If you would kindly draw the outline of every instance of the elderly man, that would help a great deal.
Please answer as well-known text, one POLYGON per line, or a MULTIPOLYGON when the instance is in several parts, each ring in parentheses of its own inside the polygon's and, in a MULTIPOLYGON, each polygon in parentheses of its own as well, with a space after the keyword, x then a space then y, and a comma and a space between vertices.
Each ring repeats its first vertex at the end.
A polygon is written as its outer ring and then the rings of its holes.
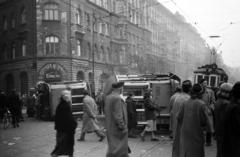
POLYGON ((123 82, 119 82, 117 83, 113 83, 112 86, 113 89, 111 94, 106 97, 105 109, 106 121, 107 136, 108 144, 108 150, 106 156, 107 157, 128 157, 128 136, 127 111, 127 107, 120 95, 121 91, 122 91, 122 87, 124 84, 123 82))

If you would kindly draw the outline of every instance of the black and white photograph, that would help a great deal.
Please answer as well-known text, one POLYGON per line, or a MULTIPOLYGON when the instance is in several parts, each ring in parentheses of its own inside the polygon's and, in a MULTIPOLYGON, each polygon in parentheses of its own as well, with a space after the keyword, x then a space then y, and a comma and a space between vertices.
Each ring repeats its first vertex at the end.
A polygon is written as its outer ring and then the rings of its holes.
POLYGON ((61 156, 76 157, 240 157, 240 43, 240 0, 235 0, 0 0, 0 157, 57 157, 61 156))

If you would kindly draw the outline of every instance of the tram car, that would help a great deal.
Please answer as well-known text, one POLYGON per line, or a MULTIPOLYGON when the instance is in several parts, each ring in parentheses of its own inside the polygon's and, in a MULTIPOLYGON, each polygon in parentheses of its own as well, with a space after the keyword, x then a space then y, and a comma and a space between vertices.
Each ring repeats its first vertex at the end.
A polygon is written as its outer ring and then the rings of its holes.
POLYGON ((222 82, 227 82, 228 80, 228 76, 226 72, 221 68, 218 67, 217 64, 213 63, 215 64, 210 64, 199 67, 198 68, 198 69, 194 71, 194 81, 195 83, 199 83, 202 79, 206 79, 208 83, 208 87, 213 89, 214 90, 220 86, 218 85, 222 82))

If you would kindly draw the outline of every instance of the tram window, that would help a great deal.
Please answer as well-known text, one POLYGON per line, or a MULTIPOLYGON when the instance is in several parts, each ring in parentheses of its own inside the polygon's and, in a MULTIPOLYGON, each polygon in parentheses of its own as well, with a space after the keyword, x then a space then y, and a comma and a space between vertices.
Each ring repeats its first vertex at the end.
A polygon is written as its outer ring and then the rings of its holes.
POLYGON ((215 87, 216 83, 216 77, 215 76, 211 76, 210 79, 210 85, 211 87, 215 87))
POLYGON ((131 93, 135 96, 143 96, 144 95, 144 91, 147 89, 147 85, 146 87, 132 87, 124 86, 123 93, 124 96, 126 96, 130 93, 131 93))
POLYGON ((197 75, 197 82, 200 83, 200 82, 203 78, 203 75, 197 75))
POLYGON ((72 95, 82 95, 83 93, 84 88, 78 88, 74 89, 71 89, 72 95))
POLYGON ((204 76, 204 78, 207 82, 208 86, 209 84, 209 76, 204 76))

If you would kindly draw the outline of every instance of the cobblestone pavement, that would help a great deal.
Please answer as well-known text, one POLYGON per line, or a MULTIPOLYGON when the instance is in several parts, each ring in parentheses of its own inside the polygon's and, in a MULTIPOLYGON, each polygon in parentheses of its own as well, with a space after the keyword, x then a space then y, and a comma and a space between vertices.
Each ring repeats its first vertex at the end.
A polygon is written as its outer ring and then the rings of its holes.
MULTIPOLYGON (((24 122, 21 122, 19 128, 9 128, 4 130, 0 122, 0 157, 49 157, 50 153, 53 149, 55 145, 55 136, 54 123, 52 122, 39 121, 33 118, 26 118, 24 122)), ((129 139, 129 145, 132 151, 129 157, 171 157, 171 145, 172 141, 167 138, 163 136, 159 136, 160 140, 159 142, 152 142, 147 138, 145 142, 141 142, 139 138, 135 139, 129 139)), ((104 157, 106 153, 107 147, 107 141, 99 142, 97 136, 94 134, 86 134, 86 142, 79 142, 75 140, 75 146, 74 157, 104 157)), ((206 157, 215 157, 216 148, 215 145, 206 148, 206 157)), ((80 120, 75 136, 76 140, 80 135, 81 121, 80 120)))

